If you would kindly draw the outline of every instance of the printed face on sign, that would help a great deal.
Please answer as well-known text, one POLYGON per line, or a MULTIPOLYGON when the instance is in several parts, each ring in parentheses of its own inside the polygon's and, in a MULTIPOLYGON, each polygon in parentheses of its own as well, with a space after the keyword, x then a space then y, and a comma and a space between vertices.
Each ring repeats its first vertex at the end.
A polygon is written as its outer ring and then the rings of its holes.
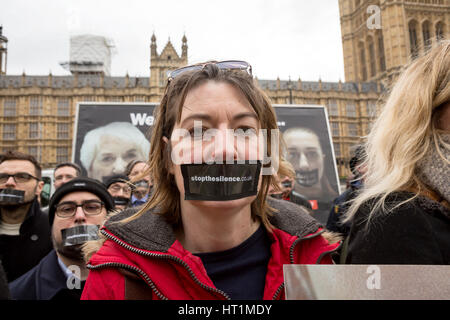
POLYGON ((98 150, 93 160, 89 173, 89 177, 102 181, 104 177, 123 173, 128 163, 136 159, 145 158, 145 155, 143 154, 141 149, 134 141, 106 135, 100 138, 99 145, 102 146, 98 150))
POLYGON ((113 122, 104 126, 93 129, 86 134, 80 149, 80 161, 87 173, 88 177, 96 179, 102 182, 107 177, 119 174, 124 174, 128 163, 136 159, 147 159, 150 147, 150 143, 142 132, 132 124, 128 122, 113 122))
POLYGON ((319 187, 323 175, 324 167, 324 155, 321 148, 319 139, 315 133, 309 130, 301 128, 291 128, 284 133, 284 137, 287 147, 287 160, 293 165, 296 175, 296 184, 302 187, 319 187))
MULTIPOLYGON (((208 166, 213 164, 220 165, 245 164, 253 161, 253 165, 257 166, 260 159, 259 152, 258 133, 260 129, 260 122, 255 112, 241 91, 229 84, 217 82, 207 82, 189 91, 187 95, 183 107, 180 122, 176 124, 172 133, 170 142, 172 149, 171 159, 173 164, 171 172, 175 177, 176 183, 183 199, 185 198, 185 186, 181 169, 181 165, 195 164, 208 166)), ((200 177, 198 183, 203 179, 209 179, 222 183, 237 182, 228 176, 223 179, 217 178, 215 172, 228 172, 225 167, 214 167, 218 170, 207 169, 209 177, 200 177)), ((233 200, 226 202, 241 202, 250 203, 254 200, 255 196, 240 198, 235 195, 233 200)), ((213 206, 216 201, 208 201, 208 206, 213 206)), ((256 172, 256 170, 250 170, 246 167, 245 172, 256 172)), ((216 205, 224 205, 222 201, 217 201, 216 205)), ((192 184, 192 177, 186 177, 192 184)), ((228 188, 216 188, 222 190, 228 188)))

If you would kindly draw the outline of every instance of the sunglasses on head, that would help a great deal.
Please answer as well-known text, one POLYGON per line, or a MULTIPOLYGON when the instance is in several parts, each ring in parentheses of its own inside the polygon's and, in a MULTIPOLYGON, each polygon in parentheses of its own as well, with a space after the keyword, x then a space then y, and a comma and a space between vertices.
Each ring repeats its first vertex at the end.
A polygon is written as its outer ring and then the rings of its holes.
POLYGON ((181 74, 185 72, 197 70, 202 70, 206 66, 212 64, 216 65, 219 69, 224 70, 239 70, 247 72, 252 77, 252 68, 250 64, 244 61, 236 60, 227 60, 225 61, 216 62, 214 61, 208 62, 184 67, 177 69, 168 72, 168 80, 169 82, 181 74))

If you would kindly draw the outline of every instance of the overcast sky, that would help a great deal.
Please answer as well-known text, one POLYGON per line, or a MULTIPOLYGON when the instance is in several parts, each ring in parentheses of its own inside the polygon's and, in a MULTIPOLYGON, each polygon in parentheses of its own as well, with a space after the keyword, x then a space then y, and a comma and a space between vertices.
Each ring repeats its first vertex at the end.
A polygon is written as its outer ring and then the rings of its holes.
POLYGON ((91 34, 104 36, 113 40, 116 51, 112 58, 111 71, 112 76, 124 76, 127 72, 131 76, 149 76, 150 56, 150 39, 154 31, 156 36, 158 54, 163 49, 169 38, 177 51, 181 54, 181 39, 184 33, 188 40, 188 59, 190 63, 212 60, 242 59, 248 61, 253 67, 254 75, 261 79, 301 79, 307 81, 316 81, 320 78, 324 81, 344 81, 344 73, 338 0, 229 0, 225 1, 211 0, 71 0, 1 0, 0 23, 3 27, 3 35, 8 38, 8 59, 7 74, 13 74, 46 75, 51 71, 53 75, 64 75, 69 73, 58 64, 69 59, 70 35, 91 34))

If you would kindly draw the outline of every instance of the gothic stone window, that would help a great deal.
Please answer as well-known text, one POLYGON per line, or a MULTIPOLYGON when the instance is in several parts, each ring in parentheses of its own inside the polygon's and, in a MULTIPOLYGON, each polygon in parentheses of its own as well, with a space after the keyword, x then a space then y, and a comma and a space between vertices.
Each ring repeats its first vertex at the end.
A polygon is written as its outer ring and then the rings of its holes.
POLYGON ((386 69, 385 59, 384 50, 384 43, 383 36, 381 31, 379 31, 378 38, 378 49, 379 63, 379 67, 381 71, 385 71, 386 69))
POLYGON ((349 136, 353 137, 358 136, 358 131, 357 124, 355 123, 349 123, 348 126, 348 136, 349 136))
POLYGON ((332 99, 331 98, 328 102, 328 111, 330 116, 339 116, 338 105, 336 100, 332 99))
POLYGON ((58 99, 57 108, 57 115, 60 116, 69 116, 70 114, 70 103, 69 98, 60 98, 58 99))
POLYGON ((340 132, 339 131, 339 122, 331 122, 332 136, 339 136, 340 132))
POLYGON ((347 117, 355 118, 357 116, 356 111, 356 104, 355 106, 354 102, 348 102, 346 106, 346 113, 347 117))
POLYGON ((57 126, 57 139, 68 139, 69 137, 69 124, 67 123, 58 123, 57 126))
POLYGON ((341 155, 341 151, 340 144, 336 143, 333 143, 334 150, 335 156, 336 157, 340 157, 341 155))
POLYGON ((427 50, 430 48, 431 44, 431 40, 430 25, 429 21, 425 21, 422 25, 422 29, 423 41, 425 50, 427 50))
POLYGON ((361 75, 362 81, 366 81, 367 79, 367 71, 366 60, 364 44, 361 42, 359 45, 360 57, 361 75))
POLYGON ((56 152, 56 161, 57 163, 61 163, 69 161, 69 154, 68 156, 69 151, 68 147, 57 147, 56 152))
POLYGON ((442 22, 438 22, 436 25, 435 29, 436 31, 436 39, 439 41, 443 39, 444 39, 444 27, 442 22))
POLYGON ((32 122, 34 123, 29 123, 29 138, 32 139, 41 139, 42 125, 41 123, 32 122))
POLYGON ((2 134, 3 140, 15 140, 16 138, 16 124, 4 124, 3 127, 3 136, 2 134))
POLYGON ((38 96, 31 96, 30 99, 29 110, 29 114, 32 115, 42 115, 43 113, 43 101, 42 97, 38 96))
POLYGON ((418 53, 418 47, 417 28, 417 22, 413 20, 409 22, 408 26, 409 30, 410 44, 410 51, 412 58, 413 58, 417 57, 418 53))
POLYGON ((16 98, 12 98, 8 97, 4 99, 4 116, 7 117, 16 116, 16 98))
POLYGON ((376 106, 376 102, 374 101, 367 101, 366 110, 367 116, 370 117, 376 117, 377 111, 376 106))
POLYGON ((370 73, 371 77, 375 76, 376 72, 376 64, 375 51, 374 44, 372 38, 369 38, 368 43, 369 58, 370 64, 370 73))

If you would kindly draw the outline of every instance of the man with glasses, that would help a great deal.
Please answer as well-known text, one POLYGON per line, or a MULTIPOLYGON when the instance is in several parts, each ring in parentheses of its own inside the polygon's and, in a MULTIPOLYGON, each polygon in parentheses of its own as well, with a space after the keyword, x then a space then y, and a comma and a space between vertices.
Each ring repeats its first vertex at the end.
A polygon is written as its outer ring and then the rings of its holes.
POLYGON ((134 160, 129 162, 126 168, 125 172, 132 184, 133 188, 131 197, 130 202, 130 206, 133 207, 139 206, 145 204, 149 198, 152 187, 150 176, 146 176, 139 178, 147 169, 147 162, 140 160, 134 160))
POLYGON ((35 266, 52 248, 48 218, 40 209, 38 198, 44 184, 41 180, 41 167, 33 156, 14 151, 0 155, 0 256, 9 282, 20 276, 35 266))
POLYGON ((132 190, 129 182, 129 178, 125 175, 119 175, 115 175, 106 180, 105 185, 108 191, 114 199, 115 209, 120 210, 127 208, 130 202, 131 194, 132 190))
POLYGON ((98 181, 88 178, 75 178, 66 183, 56 190, 49 203, 49 220, 52 232, 52 240, 54 249, 34 268, 10 284, 11 298, 22 300, 51 300, 55 299, 72 300, 79 300, 81 295, 88 272, 84 260, 81 248, 86 241, 98 239, 98 228, 105 220, 108 212, 114 208, 114 202, 104 185, 98 181))

